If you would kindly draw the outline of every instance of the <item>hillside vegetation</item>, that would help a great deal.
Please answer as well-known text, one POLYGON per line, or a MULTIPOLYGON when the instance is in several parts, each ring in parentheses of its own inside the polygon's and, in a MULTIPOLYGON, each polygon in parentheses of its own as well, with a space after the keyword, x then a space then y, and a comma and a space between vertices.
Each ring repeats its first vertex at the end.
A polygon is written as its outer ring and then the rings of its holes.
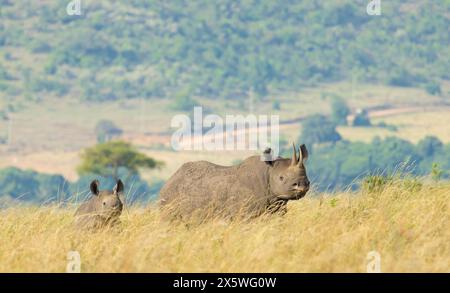
POLYGON ((381 272, 448 272, 450 268, 450 185, 426 184, 413 178, 392 181, 386 184, 369 185, 359 193, 341 193, 330 196, 322 194, 316 197, 309 196, 299 201, 290 203, 286 216, 265 217, 246 222, 226 222, 215 220, 199 225, 189 225, 162 221, 156 207, 141 209, 130 207, 122 216, 122 229, 90 233, 74 230, 71 224, 73 219, 73 209, 50 207, 31 208, 17 207, 0 211, 0 272, 65 272, 68 261, 67 256, 69 251, 79 251, 81 258, 81 272, 365 272, 368 262, 367 255, 373 250, 381 255, 381 272))
POLYGON ((170 97, 189 107, 191 95, 212 98, 223 97, 240 98, 252 91, 261 97, 272 91, 293 91, 322 82, 349 80, 372 84, 376 83, 397 86, 426 88, 431 94, 441 94, 441 81, 449 79, 449 1, 387 1, 383 3, 382 15, 377 17, 366 15, 367 1, 340 0, 336 1, 255 0, 197 1, 180 0, 176 1, 137 0, 127 1, 82 1, 82 16, 70 16, 66 14, 67 1, 21 1, 1 0, 0 46, 2 53, 0 59, 0 87, 3 98, 22 96, 35 101, 47 96, 70 96, 86 100, 110 100, 141 97, 170 97))

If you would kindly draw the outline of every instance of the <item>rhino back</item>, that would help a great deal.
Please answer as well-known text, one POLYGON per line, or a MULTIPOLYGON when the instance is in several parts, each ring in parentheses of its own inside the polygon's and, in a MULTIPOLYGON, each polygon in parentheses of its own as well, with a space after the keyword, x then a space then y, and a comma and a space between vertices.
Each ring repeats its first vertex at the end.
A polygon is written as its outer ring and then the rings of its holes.
POLYGON ((239 165, 235 166, 222 166, 204 161, 186 163, 170 178, 160 192, 161 200, 161 205, 177 205, 177 211, 181 211, 182 214, 190 214, 195 210, 210 208, 218 208, 228 214, 233 214, 240 210, 244 204, 249 202, 252 209, 263 210, 266 201, 267 181, 267 169, 264 162, 260 161, 259 156, 254 156, 247 159, 239 165))
POLYGON ((189 162, 182 165, 176 172, 166 183, 160 191, 161 201, 164 205, 180 197, 188 196, 190 197, 203 196, 209 196, 204 193, 210 191, 211 187, 218 184, 221 185, 219 181, 220 177, 224 178, 224 177, 228 178, 233 172, 233 167, 229 167, 221 166, 204 161, 200 161, 196 162, 189 162))
POLYGON ((88 214, 95 212, 95 206, 93 198, 90 198, 89 200, 81 204, 77 210, 76 209, 75 216, 76 216, 88 214))

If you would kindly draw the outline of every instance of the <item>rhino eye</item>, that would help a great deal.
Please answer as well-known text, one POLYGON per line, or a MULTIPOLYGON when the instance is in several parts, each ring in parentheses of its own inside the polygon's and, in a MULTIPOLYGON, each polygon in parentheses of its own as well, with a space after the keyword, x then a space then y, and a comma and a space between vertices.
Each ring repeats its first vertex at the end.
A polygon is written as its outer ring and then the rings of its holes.
POLYGON ((283 178, 285 177, 281 176, 279 177, 280 181, 283 181, 285 179, 283 178))
POLYGON ((106 202, 103 202, 103 206, 107 205, 106 204, 106 202))

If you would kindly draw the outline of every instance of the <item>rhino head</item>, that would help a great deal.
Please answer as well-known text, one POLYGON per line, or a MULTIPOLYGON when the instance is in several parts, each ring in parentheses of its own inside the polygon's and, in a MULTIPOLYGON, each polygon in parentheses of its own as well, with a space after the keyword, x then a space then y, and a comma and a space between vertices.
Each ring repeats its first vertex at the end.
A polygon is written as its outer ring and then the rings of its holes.
POLYGON ((124 190, 124 186, 121 180, 119 179, 116 184, 113 190, 99 190, 99 181, 97 180, 92 181, 90 185, 90 189, 93 195, 90 204, 92 205, 91 209, 95 211, 95 213, 107 219, 115 218, 120 216, 123 208, 123 204, 120 198, 124 190))
POLYGON ((303 143, 298 150, 298 157, 295 145, 293 143, 293 154, 291 159, 278 159, 272 162, 270 170, 269 182, 271 195, 281 200, 297 200, 305 196, 309 189, 310 185, 304 164, 308 157, 308 152, 306 147, 303 143))

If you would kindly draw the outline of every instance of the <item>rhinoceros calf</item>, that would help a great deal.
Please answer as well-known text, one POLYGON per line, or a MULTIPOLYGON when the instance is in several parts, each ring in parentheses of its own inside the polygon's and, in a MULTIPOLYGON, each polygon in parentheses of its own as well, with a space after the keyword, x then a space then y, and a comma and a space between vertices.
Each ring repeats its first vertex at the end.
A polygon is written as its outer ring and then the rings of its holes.
POLYGON ((258 216, 266 212, 286 212, 286 205, 289 200, 297 200, 305 196, 309 188, 310 183, 307 177, 304 163, 308 156, 308 152, 304 144, 300 146, 298 155, 294 144, 292 158, 279 158, 273 161, 267 162, 261 160, 260 156, 249 157, 240 164, 235 166, 222 166, 203 161, 184 163, 167 182, 160 191, 160 203, 167 215, 181 219, 198 215, 202 218, 212 216, 223 216, 232 218, 236 216, 253 217, 258 216))
POLYGON ((119 218, 123 208, 123 204, 120 197, 122 196, 124 188, 123 182, 119 179, 112 191, 108 190, 99 191, 99 181, 97 180, 92 181, 90 185, 90 189, 92 196, 89 200, 80 205, 75 214, 75 223, 77 227, 88 229, 96 229, 113 226, 119 223, 119 218))

